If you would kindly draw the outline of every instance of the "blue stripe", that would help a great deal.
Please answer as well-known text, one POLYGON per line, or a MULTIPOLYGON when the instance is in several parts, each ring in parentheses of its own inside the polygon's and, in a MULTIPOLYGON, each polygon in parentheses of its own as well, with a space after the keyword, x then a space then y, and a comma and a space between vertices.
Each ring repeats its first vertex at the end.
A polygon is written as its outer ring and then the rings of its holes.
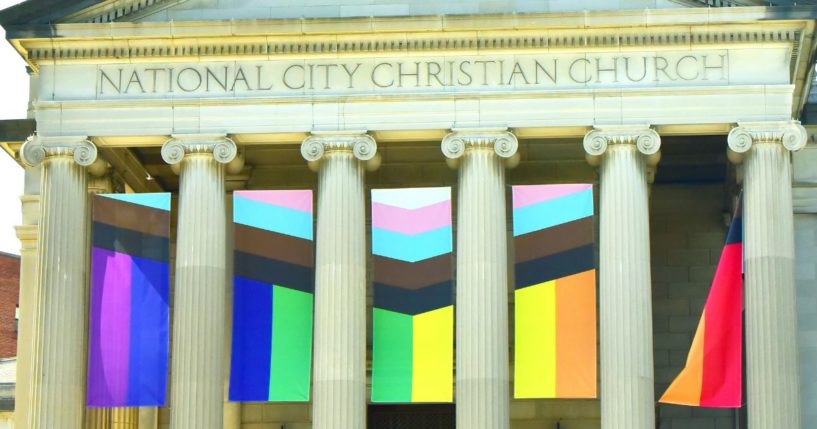
POLYGON ((234 222, 254 227, 310 240, 313 240, 313 222, 311 213, 240 197, 236 195, 233 200, 234 206, 234 222))
POLYGON ((132 269, 130 343, 128 381, 127 406, 165 406, 166 398, 168 365, 169 327, 168 302, 169 284, 169 263, 138 257, 132 257, 132 269))
POLYGON ((522 207, 513 210, 513 235, 517 236, 562 224, 593 215, 593 199, 592 188, 582 191, 570 194, 522 207))
POLYGON ((232 349, 229 399, 233 401, 267 401, 269 394, 272 330, 273 286, 253 280, 234 276, 232 349))
POLYGON ((452 229, 450 225, 417 234, 411 235, 374 227, 372 229, 372 252, 377 255, 410 262, 414 262, 452 252, 452 229))
POLYGON ((149 207, 162 210, 169 211, 171 208, 171 198, 170 193, 122 193, 120 194, 100 194, 100 196, 149 207))

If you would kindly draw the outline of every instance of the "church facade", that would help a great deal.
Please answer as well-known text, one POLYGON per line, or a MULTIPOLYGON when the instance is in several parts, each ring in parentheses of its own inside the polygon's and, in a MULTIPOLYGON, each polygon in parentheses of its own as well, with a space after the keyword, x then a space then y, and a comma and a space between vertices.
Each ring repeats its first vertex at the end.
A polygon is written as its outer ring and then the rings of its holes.
POLYGON ((817 425, 817 231, 817 128, 808 122, 814 99, 817 8, 764 6, 706 7, 695 1, 572 2, 550 1, 411 2, 310 0, 295 5, 280 1, 158 0, 77 1, 29 0, 0 13, 8 39, 30 67, 31 91, 28 121, 0 123, 2 148, 27 168, 23 204, 20 305, 15 428, 398 428, 523 429, 534 428, 809 428, 817 425), (509 204, 511 184, 593 183, 596 203, 598 286, 598 399, 512 399, 513 308, 509 204), (371 188, 451 186, 454 194, 456 320, 455 403, 412 405, 370 403, 371 319, 371 263, 367 196, 371 188), (172 192, 171 342, 168 407, 101 409, 85 407, 88 294, 89 194, 114 192, 172 192), (257 189, 313 189, 316 195, 314 360, 311 401, 305 403, 229 402, 228 397, 232 300, 232 191, 257 189), (739 410, 692 409, 655 402, 684 364, 732 212, 742 191, 744 208, 745 290, 745 406, 739 410))

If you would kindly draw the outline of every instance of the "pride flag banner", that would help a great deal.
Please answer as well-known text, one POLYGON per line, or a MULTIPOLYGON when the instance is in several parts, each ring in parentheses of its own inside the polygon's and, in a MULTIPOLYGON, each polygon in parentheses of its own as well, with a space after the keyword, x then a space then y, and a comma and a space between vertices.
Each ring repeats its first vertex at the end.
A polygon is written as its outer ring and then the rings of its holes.
POLYGON ((90 299, 87 406, 94 407, 164 406, 166 397, 169 312, 168 308, 169 268, 170 193, 146 193, 142 194, 107 194, 95 195, 92 200, 91 293, 90 299))
POLYGON ((730 225, 725 246, 722 251, 705 305, 687 358, 686 365, 661 398, 660 402, 682 405, 708 407, 739 408, 742 402, 742 344, 743 326, 742 322, 743 300, 743 289, 742 214, 739 206, 730 225))
POLYGON ((234 235, 235 239, 232 350, 229 398, 233 401, 309 401, 312 354, 314 277, 313 248, 313 199, 311 190, 282 190, 278 191, 236 191, 233 196, 234 235))
POLYGON ((371 402, 409 403, 434 402, 451 402, 453 398, 454 316, 452 278, 452 256, 451 191, 449 187, 372 190, 372 250, 374 261, 373 343, 371 402))
POLYGON ((515 343, 514 398, 596 398, 596 278, 594 252, 594 217, 592 184, 568 184, 562 185, 513 186, 513 229, 515 253, 515 343))

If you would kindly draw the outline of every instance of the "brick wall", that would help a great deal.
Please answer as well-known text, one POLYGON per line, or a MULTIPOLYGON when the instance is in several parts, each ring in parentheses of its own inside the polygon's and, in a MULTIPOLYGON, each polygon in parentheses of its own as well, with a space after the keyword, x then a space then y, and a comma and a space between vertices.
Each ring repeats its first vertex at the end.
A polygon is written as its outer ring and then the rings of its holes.
MULTIPOLYGON (((697 326, 727 231, 724 215, 730 211, 723 184, 708 185, 669 185, 653 186, 651 204, 651 231, 655 375, 657 400, 684 366, 694 332, 697 326)), ((733 429, 735 424, 735 411, 731 409, 710 409, 686 407, 661 404, 657 413, 660 429, 733 429)))
POLYGON ((18 302, 19 280, 19 270, 20 260, 18 256, 0 253, 0 358, 16 356, 17 335, 15 329, 15 323, 16 307, 18 302))

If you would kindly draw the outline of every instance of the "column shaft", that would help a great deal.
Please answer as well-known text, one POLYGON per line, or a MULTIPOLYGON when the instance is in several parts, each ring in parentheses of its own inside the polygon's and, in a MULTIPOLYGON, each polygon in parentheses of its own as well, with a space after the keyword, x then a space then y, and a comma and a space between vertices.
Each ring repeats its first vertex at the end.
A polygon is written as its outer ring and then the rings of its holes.
POLYGON ((112 408, 93 408, 88 410, 86 418, 86 429, 110 429, 111 427, 112 408))
POLYGON ((790 153, 780 143, 755 143, 746 157, 744 164, 744 227, 746 338, 748 413, 749 429, 774 428, 800 428, 799 368, 797 338, 797 312, 795 284, 793 274, 794 252, 790 153))
POLYGON ((508 301, 507 234, 505 203, 505 175, 503 162, 490 147, 477 147, 464 152, 459 171, 457 226, 456 361, 456 419, 458 428, 479 429, 496 429, 509 428, 509 405, 508 301))
POLYGON ((42 165, 41 218, 39 226, 41 241, 38 260, 38 290, 34 314, 33 371, 29 424, 30 428, 80 429, 83 424, 85 401, 87 322, 87 258, 86 239, 87 215, 86 172, 69 156, 48 156, 42 165))
POLYGON ((648 206, 648 189, 645 159, 634 144, 612 144, 607 150, 601 165, 600 222, 600 344, 601 366, 601 405, 602 427, 606 429, 651 429, 655 427, 650 252, 648 206))
POLYGON ((222 427, 224 338, 225 262, 225 211, 224 168, 208 151, 185 154, 181 165, 174 293, 174 316, 172 344, 171 425, 172 429, 217 429, 222 427))
POLYGON ((137 429, 138 427, 139 410, 135 407, 128 407, 126 408, 113 408, 111 414, 111 429, 137 429))
POLYGON ((313 406, 313 429, 364 429, 366 424, 366 251, 364 179, 363 166, 350 150, 334 150, 327 153, 320 162, 317 206, 315 320, 315 355, 313 406))
MULTIPOLYGON (((39 204, 39 195, 32 195, 28 194, 21 197, 23 215, 22 218, 23 224, 16 227, 17 236, 21 243, 20 260, 19 298, 18 302, 20 311, 18 324, 17 357, 15 392, 15 408, 14 413, 15 427, 27 428, 29 416, 28 410, 30 398, 30 392, 32 374, 31 370, 33 357, 32 350, 34 327, 33 314, 36 304, 38 286, 37 281, 37 276, 39 204)), ((26 183, 36 181, 36 192, 39 193, 39 178, 41 174, 37 174, 33 171, 26 171, 26 183)))
POLYGON ((139 415, 137 420, 138 424, 138 429, 156 429, 158 426, 158 407, 138 407, 138 413, 139 415))

